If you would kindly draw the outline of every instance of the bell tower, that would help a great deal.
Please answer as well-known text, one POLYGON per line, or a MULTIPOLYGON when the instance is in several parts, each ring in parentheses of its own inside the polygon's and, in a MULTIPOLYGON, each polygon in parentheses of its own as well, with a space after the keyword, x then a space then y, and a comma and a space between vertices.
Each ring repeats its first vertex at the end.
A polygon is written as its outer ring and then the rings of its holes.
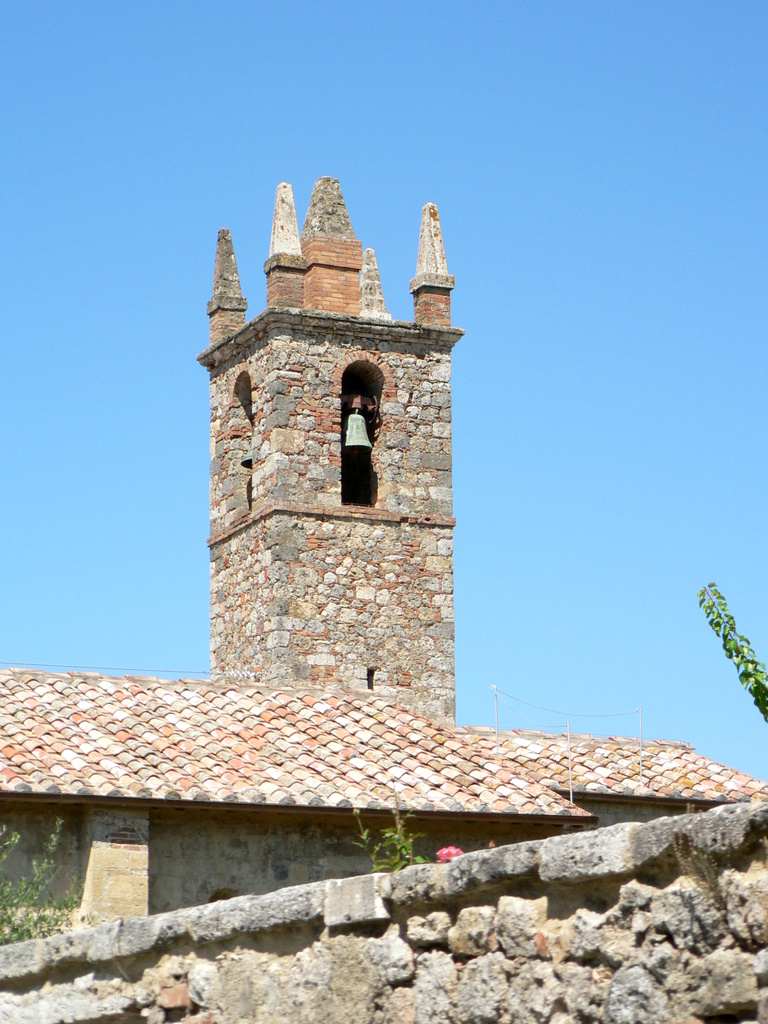
POLYGON ((222 228, 217 241, 212 298, 209 304, 209 347, 197 357, 210 374, 210 657, 213 682, 247 681, 276 689, 293 686, 372 691, 442 721, 454 720, 454 687, 450 356, 463 331, 450 325, 450 292, 455 282, 447 270, 437 208, 429 202, 422 211, 416 273, 409 286, 414 298, 414 321, 393 321, 385 307, 375 255, 356 238, 337 179, 325 177, 316 180, 300 235, 291 185, 277 185, 266 276, 267 308, 247 323, 230 233, 222 228))

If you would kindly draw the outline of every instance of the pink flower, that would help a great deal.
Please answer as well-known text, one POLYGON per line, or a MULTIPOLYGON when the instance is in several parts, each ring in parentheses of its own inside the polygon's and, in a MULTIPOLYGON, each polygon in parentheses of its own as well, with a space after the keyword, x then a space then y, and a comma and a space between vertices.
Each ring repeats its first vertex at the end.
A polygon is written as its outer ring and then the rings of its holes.
POLYGON ((454 846, 447 846, 437 851, 436 856, 436 860, 439 862, 447 862, 458 856, 462 856, 463 852, 460 848, 454 846))

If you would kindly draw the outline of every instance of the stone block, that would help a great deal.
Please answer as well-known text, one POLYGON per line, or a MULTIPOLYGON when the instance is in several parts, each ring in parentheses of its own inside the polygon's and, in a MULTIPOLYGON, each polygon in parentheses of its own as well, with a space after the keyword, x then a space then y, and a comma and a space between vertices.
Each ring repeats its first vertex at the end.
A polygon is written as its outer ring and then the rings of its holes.
POLYGON ((0 981, 11 979, 23 979, 31 975, 37 974, 43 967, 42 946, 41 940, 30 940, 0 947, 0 981))
POLYGON ((604 1018, 605 1024, 659 1024, 670 1019, 668 999, 665 993, 657 984, 652 976, 640 965, 633 965, 618 970, 614 975, 609 987, 605 1007, 604 1018))
POLYGON ((415 968, 413 953, 409 945, 400 938, 398 928, 393 925, 382 938, 368 940, 365 947, 365 954, 369 961, 374 964, 384 984, 392 986, 410 982, 414 976, 415 968))
POLYGON ((725 902, 728 928, 740 943, 749 946, 768 946, 768 877, 764 875, 755 876, 745 875, 735 871, 725 871, 719 878, 719 888, 725 902))
POLYGON ((456 994, 456 1014, 459 1024, 494 1024, 498 1019, 506 1001, 508 989, 506 964, 503 955, 499 953, 490 953, 467 964, 461 975, 456 994))
POLYGON ((507 879, 524 877, 534 875, 538 868, 542 840, 518 843, 507 846, 472 852, 453 859, 443 870, 441 889, 450 897, 507 879))
POLYGON ((448 931, 448 945, 453 954, 461 957, 474 956, 494 951, 499 947, 494 930, 496 911, 494 907, 488 906, 462 908, 459 913, 455 925, 448 931))
POLYGON ((324 920, 327 927, 333 927, 355 923, 388 920, 390 916, 381 894, 381 874, 355 876, 344 879, 331 879, 326 882, 324 920))
POLYGON ((575 960, 582 961, 591 959, 599 952, 603 943, 603 927, 605 923, 605 916, 584 908, 579 908, 571 919, 569 931, 570 935, 566 947, 567 955, 575 960))
POLYGON ((401 987, 393 991, 385 1007, 383 1024, 415 1024, 414 994, 412 989, 401 987))
POLYGON ((408 940, 415 947, 448 946, 448 930, 451 926, 451 917, 443 910, 434 910, 425 917, 416 916, 408 918, 408 928, 407 932, 408 940))
POLYGON ((624 911, 638 909, 646 910, 649 906, 652 898, 658 891, 651 886, 645 885, 633 879, 621 886, 619 897, 619 910, 624 911))
POLYGON ((714 948, 725 934, 726 924, 722 911, 715 901, 713 894, 704 886, 696 883, 687 885, 674 885, 652 897, 650 913, 652 925, 659 934, 670 935, 677 949, 692 949, 701 953, 714 948))
POLYGON ((422 953, 417 959, 417 967, 414 985, 414 1000, 415 1018, 418 1024, 446 1024, 454 1019, 453 1011, 458 983, 458 975, 455 964, 449 954, 436 950, 422 953))
POLYGON ((691 990, 689 998, 694 1014, 708 1017, 719 1015, 742 1013, 747 1010, 755 1008, 758 997, 757 979, 755 974, 753 957, 736 950, 720 949, 692 963, 687 973, 687 980, 691 990))
POLYGON ((524 963, 518 961, 510 972, 505 1008, 510 1020, 514 1020, 516 1024, 538 1024, 543 1021, 550 1022, 556 1007, 563 1004, 565 995, 564 987, 550 963, 535 961, 524 963))
POLYGON ((276 891, 258 896, 243 896, 163 916, 173 920, 178 914, 185 921, 187 934, 196 942, 208 942, 222 940, 238 934, 257 933, 279 927, 295 926, 322 918, 326 883, 318 882, 276 891))
POLYGON ((626 874, 632 869, 632 840, 639 826, 633 823, 622 823, 597 830, 574 835, 554 837, 543 841, 540 852, 539 873, 542 881, 580 882, 586 879, 626 874))
POLYGON ((754 968, 757 981, 760 986, 768 986, 768 949, 762 949, 756 954, 754 962, 754 968))
POLYGON ((546 920, 547 912, 547 898, 529 899, 512 896, 503 896, 499 900, 495 924, 496 936, 501 947, 508 957, 536 957, 538 952, 535 938, 546 920))
POLYGON ((685 837, 695 849, 717 856, 742 847, 750 832, 760 830, 765 827, 765 817, 758 808, 752 809, 744 804, 720 806, 703 814, 697 814, 660 818, 639 826, 632 840, 632 859, 635 867, 640 868, 660 858, 674 856, 676 837, 685 837))

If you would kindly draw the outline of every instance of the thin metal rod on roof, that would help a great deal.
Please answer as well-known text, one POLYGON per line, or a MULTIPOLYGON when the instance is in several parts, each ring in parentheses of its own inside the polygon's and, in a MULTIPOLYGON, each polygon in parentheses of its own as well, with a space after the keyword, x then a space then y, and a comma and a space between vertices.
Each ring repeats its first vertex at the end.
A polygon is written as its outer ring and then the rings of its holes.
POLYGON ((494 693, 494 705, 495 727, 495 756, 499 757, 499 738, 498 715, 498 693, 496 685, 491 685, 491 689, 494 693))
POLYGON ((642 733, 642 709, 640 706, 636 709, 639 719, 639 779, 640 785, 643 785, 643 756, 642 733))
POLYGON ((572 768, 571 743, 570 738, 570 725, 569 721, 566 721, 567 740, 568 752, 568 766, 569 788, 569 798, 572 803, 573 801, 573 791, 572 768))

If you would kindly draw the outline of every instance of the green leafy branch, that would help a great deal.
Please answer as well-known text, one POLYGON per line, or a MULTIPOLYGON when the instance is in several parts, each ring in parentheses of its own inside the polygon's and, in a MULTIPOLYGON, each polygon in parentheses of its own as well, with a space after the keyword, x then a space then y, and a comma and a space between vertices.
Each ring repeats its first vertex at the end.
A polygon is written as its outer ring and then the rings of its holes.
POLYGON ((725 599, 713 581, 698 592, 698 601, 712 629, 720 639, 726 656, 735 663, 741 683, 750 695, 765 721, 768 722, 768 674, 765 664, 758 661, 748 638, 737 632, 735 621, 727 606, 725 599))
POLYGON ((417 839, 423 838, 423 834, 412 832, 407 825, 408 816, 401 814, 397 804, 393 812, 394 821, 392 825, 376 832, 363 826, 359 810, 355 807, 354 812, 361 838, 354 843, 366 851, 370 858, 372 871, 394 872, 413 864, 426 862, 426 857, 414 855, 414 844, 417 839))
POLYGON ((42 856, 33 859, 31 874, 16 880, 8 879, 3 870, 3 865, 18 842, 20 834, 8 831, 5 825, 0 826, 0 945, 46 936, 66 930, 70 923, 72 912, 80 902, 80 888, 73 885, 64 897, 55 897, 51 890, 51 884, 58 871, 54 861, 54 855, 61 836, 62 821, 58 818, 51 834, 44 844, 42 856))

